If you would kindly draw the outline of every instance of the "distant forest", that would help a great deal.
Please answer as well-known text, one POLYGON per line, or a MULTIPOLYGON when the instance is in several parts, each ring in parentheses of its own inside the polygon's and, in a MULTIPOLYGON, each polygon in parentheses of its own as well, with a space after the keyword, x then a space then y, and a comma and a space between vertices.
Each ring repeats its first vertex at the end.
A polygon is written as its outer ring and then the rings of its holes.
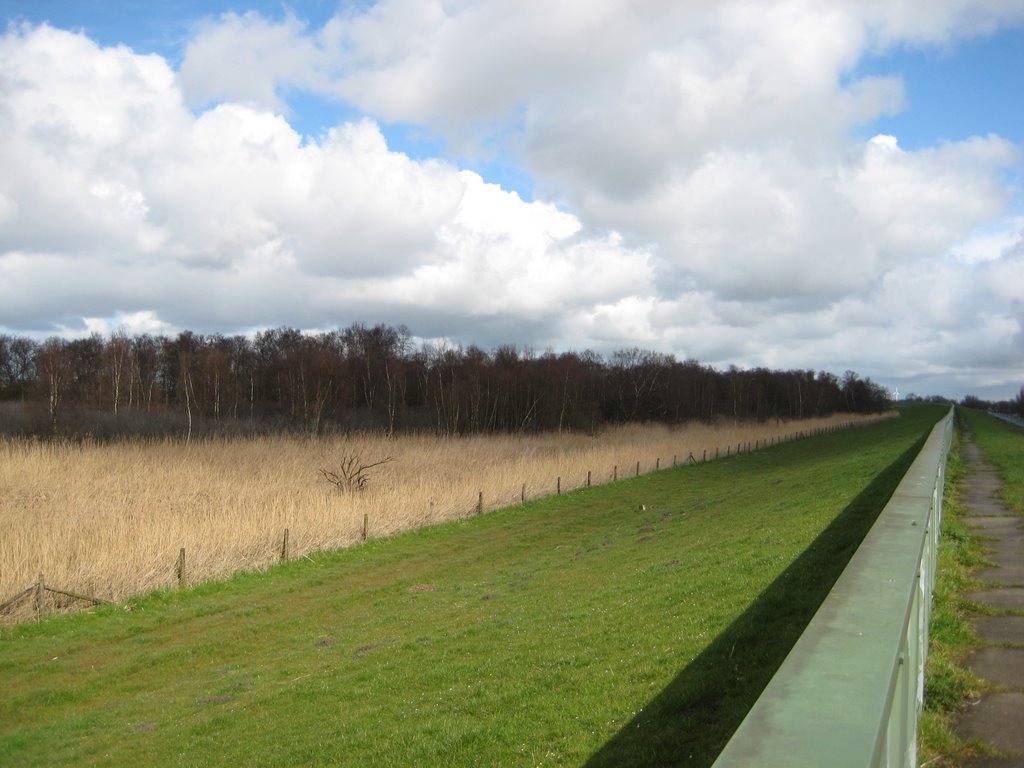
POLYGON ((264 331, 252 337, 181 333, 175 337, 116 334, 68 340, 55 337, 41 343, 18 336, 0 336, 0 433, 43 436, 196 435, 290 431, 316 434, 349 430, 426 431, 447 435, 570 430, 592 432, 611 424, 649 420, 674 424, 693 420, 740 419, 795 419, 841 412, 877 412, 890 406, 886 390, 848 370, 842 377, 826 372, 731 368, 721 371, 692 360, 678 361, 673 356, 634 348, 603 356, 590 351, 536 354, 505 345, 488 352, 476 347, 416 345, 406 327, 356 325, 335 331, 309 334, 288 327, 264 331))

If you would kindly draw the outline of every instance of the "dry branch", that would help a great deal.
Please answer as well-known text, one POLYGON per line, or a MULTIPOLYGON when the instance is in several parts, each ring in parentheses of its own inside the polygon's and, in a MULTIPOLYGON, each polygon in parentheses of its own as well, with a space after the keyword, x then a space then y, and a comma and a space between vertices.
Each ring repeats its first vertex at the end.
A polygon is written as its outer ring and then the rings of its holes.
POLYGON ((318 470, 326 480, 343 492, 363 491, 369 480, 368 470, 393 461, 393 457, 389 456, 381 460, 367 464, 363 464, 358 454, 346 457, 342 459, 337 472, 322 468, 318 470))

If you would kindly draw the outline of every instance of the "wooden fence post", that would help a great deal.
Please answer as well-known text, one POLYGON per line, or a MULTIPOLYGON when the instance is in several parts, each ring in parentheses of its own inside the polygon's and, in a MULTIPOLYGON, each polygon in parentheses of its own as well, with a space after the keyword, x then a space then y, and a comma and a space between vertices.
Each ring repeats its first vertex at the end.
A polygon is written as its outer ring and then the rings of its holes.
POLYGON ((656 471, 659 471, 660 469, 660 457, 656 458, 656 471))
POLYGON ((185 569, 185 547, 180 548, 176 571, 177 571, 177 576, 179 587, 183 585, 185 569))
POLYGON ((617 482, 617 466, 616 464, 613 468, 613 480, 617 482))
POLYGON ((481 490, 478 495, 478 500, 476 512, 478 515, 482 514, 483 508, 483 495, 481 490))
POLYGON ((561 493, 561 480, 560 476, 557 477, 556 486, 556 495, 560 495, 561 493))
POLYGON ((521 503, 525 503, 526 485, 525 483, 522 484, 521 493, 521 503))
POLYGON ((283 543, 281 553, 281 562, 287 562, 288 558, 289 528, 284 529, 283 543))
POLYGON ((364 513, 363 520, 361 535, 362 540, 365 541, 368 535, 368 513, 364 513))
POLYGON ((587 477, 587 487, 591 487, 591 470, 588 470, 587 477))
POLYGON ((636 464, 636 477, 639 477, 640 471, 640 464, 639 460, 636 464))

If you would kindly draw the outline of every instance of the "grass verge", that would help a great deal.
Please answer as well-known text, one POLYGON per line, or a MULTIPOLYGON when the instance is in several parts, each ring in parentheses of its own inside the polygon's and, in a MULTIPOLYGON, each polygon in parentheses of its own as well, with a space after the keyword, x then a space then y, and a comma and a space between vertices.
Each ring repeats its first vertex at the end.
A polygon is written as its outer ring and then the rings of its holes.
POLYGON ((918 407, 896 419, 702 465, 684 467, 409 533, 189 590, 158 592, 129 604, 0 631, 0 765, 28 765, 348 765, 709 765, 795 641, 885 503, 943 409, 918 407))
POLYGON ((1001 498, 1005 506, 1018 514, 1024 515, 1024 462, 1021 457, 1024 453, 1024 429, 1005 422, 981 412, 968 409, 957 409, 962 415, 966 426, 989 462, 995 465, 1003 483, 1001 490, 1001 498))
POLYGON ((963 441, 970 438, 980 447, 987 460, 996 466, 1003 480, 1001 495, 1007 507, 1021 513, 1024 509, 1024 472, 1021 468, 1020 458, 1024 449, 1024 434, 1017 428, 976 411, 960 408, 957 412, 957 430, 947 464, 944 512, 939 550, 939 563, 934 595, 926 675, 925 706, 920 725, 920 764, 941 768, 957 766, 978 755, 980 745, 960 739, 953 730, 956 714, 971 700, 976 700, 985 688, 986 683, 963 665, 964 659, 981 644, 970 624, 969 617, 982 611, 965 596, 980 583, 970 577, 973 571, 988 564, 981 539, 971 534, 961 518, 966 508, 960 500, 966 471, 963 441))
POLYGON ((965 509, 959 499, 966 471, 963 449, 963 426, 958 414, 958 425, 947 461, 937 575, 933 598, 925 688, 925 705, 920 722, 919 763, 936 767, 959 765, 972 754, 971 746, 956 735, 952 728, 956 714, 967 700, 977 697, 983 685, 982 681, 962 664, 964 657, 979 644, 968 620, 972 606, 964 595, 974 584, 969 573, 985 563, 977 537, 972 536, 961 518, 965 509))

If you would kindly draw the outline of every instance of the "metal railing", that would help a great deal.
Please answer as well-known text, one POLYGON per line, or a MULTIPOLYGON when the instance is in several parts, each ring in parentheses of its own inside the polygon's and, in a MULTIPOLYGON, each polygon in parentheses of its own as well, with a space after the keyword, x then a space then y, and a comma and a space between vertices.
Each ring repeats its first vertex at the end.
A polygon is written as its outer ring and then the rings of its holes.
POLYGON ((813 619, 714 764, 714 768, 753 767, 848 767, 917 766, 917 724, 923 701, 925 667, 946 466, 953 426, 952 410, 933 429, 927 441, 813 619))
POLYGON ((988 411, 988 414, 1003 421, 1019 427, 1024 427, 1024 419, 1011 414, 1005 414, 993 411, 988 411))

